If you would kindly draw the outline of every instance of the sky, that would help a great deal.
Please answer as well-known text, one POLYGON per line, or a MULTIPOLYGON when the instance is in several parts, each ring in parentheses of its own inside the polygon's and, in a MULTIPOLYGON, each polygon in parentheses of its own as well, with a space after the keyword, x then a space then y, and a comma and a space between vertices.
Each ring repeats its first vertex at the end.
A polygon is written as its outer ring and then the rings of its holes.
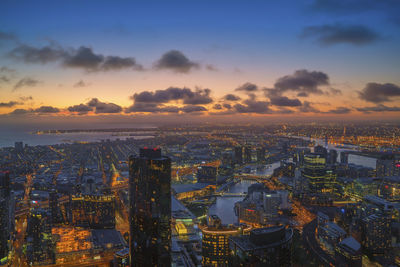
POLYGON ((0 1, 0 121, 18 123, 53 121, 81 121, 86 123, 100 120, 125 122, 161 120, 204 121, 266 120, 279 118, 362 119, 399 118, 400 112, 400 2, 395 0, 353 0, 345 1, 323 0, 295 1, 210 1, 206 0, 166 1, 0 1))

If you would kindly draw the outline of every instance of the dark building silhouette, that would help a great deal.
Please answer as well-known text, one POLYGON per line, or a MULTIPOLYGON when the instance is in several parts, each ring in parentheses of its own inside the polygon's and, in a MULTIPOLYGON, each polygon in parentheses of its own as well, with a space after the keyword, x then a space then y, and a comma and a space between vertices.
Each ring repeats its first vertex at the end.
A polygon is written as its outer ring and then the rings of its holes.
POLYGON ((261 147, 256 149, 257 163, 265 163, 265 154, 266 150, 265 147, 261 147))
POLYGON ((139 155, 129 157, 129 170, 130 218, 130 266, 171 266, 171 230, 170 226, 171 216, 171 159, 161 155, 161 149, 155 148, 154 149, 142 148, 139 155))
POLYGON ((234 163, 237 164, 242 164, 243 162, 243 147, 241 146, 236 146, 234 152, 234 163))
POLYGON ((251 163, 252 161, 252 148, 249 146, 245 146, 244 149, 244 162, 247 163, 251 163))
POLYGON ((275 226, 271 227, 254 229, 250 233, 250 235, 234 236, 229 238, 229 245, 230 251, 229 266, 247 266, 251 267, 266 266, 292 266, 292 244, 293 230, 290 228, 286 228, 283 226, 275 226))
POLYGON ((343 152, 340 152, 340 162, 343 164, 348 164, 349 153, 345 151, 341 151, 343 152))
POLYGON ((216 184, 217 180, 217 169, 216 167, 208 166, 199 166, 197 170, 197 182, 200 183, 205 183, 216 184))
POLYGON ((10 208, 10 197, 11 193, 9 172, 0 171, 0 260, 5 259, 8 255, 9 251, 10 229, 11 222, 10 215, 11 215, 10 208))

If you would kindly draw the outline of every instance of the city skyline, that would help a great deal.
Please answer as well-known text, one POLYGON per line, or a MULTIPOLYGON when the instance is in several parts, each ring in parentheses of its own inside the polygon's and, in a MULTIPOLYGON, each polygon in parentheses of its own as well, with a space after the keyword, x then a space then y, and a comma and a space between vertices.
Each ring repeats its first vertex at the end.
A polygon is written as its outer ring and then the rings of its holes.
POLYGON ((257 1, 184 2, 180 1, 114 4, 106 1, 77 3, 65 2, 52 3, 47 1, 13 3, 8 1, 2 2, 0 37, 0 122, 21 125, 32 123, 59 123, 82 124, 104 122, 122 123, 141 122, 149 123, 182 121, 186 123, 225 121, 229 122, 264 121, 277 119, 312 118, 331 120, 366 119, 397 119, 400 112, 399 43, 398 30, 400 26, 396 13, 400 5, 395 1, 382 2, 369 0, 360 5, 360 1, 352 0, 345 4, 327 0, 268 3, 257 1))

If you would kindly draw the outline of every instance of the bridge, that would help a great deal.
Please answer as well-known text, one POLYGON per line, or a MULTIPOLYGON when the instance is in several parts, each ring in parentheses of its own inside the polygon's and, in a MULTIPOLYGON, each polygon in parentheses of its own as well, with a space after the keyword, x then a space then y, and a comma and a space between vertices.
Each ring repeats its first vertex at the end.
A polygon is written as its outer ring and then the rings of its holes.
POLYGON ((247 196, 247 193, 239 193, 223 192, 217 192, 213 194, 215 195, 213 196, 226 197, 243 197, 247 196))

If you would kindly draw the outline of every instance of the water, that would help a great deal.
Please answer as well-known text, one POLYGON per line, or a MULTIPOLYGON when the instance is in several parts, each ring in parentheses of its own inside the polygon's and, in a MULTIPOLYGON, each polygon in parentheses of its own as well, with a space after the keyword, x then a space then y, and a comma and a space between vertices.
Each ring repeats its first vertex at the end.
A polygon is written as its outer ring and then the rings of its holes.
MULTIPOLYGON (((209 214, 215 214, 219 216, 223 224, 230 224, 237 223, 237 217, 234 212, 234 206, 236 202, 243 200, 243 197, 217 197, 216 203, 211 206, 209 210, 209 214)), ((243 180, 231 187, 227 192, 234 193, 240 193, 247 192, 249 186, 258 182, 249 180, 243 180)), ((270 175, 273 173, 274 169, 280 166, 280 162, 274 162, 270 167, 256 173, 260 175, 270 175)))

